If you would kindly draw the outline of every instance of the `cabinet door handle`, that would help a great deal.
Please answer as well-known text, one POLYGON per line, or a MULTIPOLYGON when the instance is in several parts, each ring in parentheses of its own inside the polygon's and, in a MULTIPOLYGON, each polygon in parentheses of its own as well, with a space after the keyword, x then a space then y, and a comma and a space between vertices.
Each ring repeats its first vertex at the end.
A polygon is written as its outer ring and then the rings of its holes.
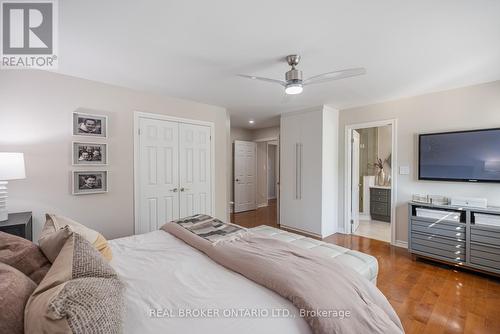
POLYGON ((301 143, 296 143, 296 181, 295 198, 297 199, 301 199, 302 197, 302 147, 303 147, 301 143))

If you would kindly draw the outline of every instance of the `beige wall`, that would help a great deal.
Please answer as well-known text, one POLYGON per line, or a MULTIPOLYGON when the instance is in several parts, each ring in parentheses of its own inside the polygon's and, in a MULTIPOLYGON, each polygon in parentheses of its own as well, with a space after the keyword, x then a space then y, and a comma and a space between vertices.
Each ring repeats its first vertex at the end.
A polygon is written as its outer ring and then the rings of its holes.
POLYGON ((413 193, 438 194, 449 196, 461 196, 486 197, 490 205, 500 205, 500 193, 498 184, 476 184, 453 182, 417 181, 417 137, 418 133, 484 128, 500 127, 500 81, 496 82, 425 95, 340 111, 340 143, 339 162, 341 183, 339 187, 339 228, 343 230, 344 214, 344 194, 345 138, 345 125, 397 118, 397 140, 398 166, 392 166, 398 173, 399 166, 406 165, 410 166, 410 175, 398 175, 397 190, 396 240, 407 241, 407 204, 413 193))
POLYGON ((230 132, 231 143, 234 143, 235 140, 248 141, 252 141, 253 139, 253 131, 248 129, 241 128, 235 127, 231 127, 230 132))
POLYGON ((2 71, 0 79, 0 150, 25 152, 27 179, 9 182, 9 211, 34 211, 34 232, 36 238, 43 224, 43 212, 53 212, 69 216, 101 232, 109 239, 134 234, 133 171, 133 111, 155 113, 213 122, 215 126, 215 215, 224 220, 227 216, 227 197, 228 183, 227 170, 229 122, 224 108, 150 94, 81 79, 40 71, 2 71), (79 109, 94 113, 104 114, 109 117, 109 164, 109 194, 76 196, 71 195, 71 141, 84 139, 71 137, 71 113, 79 109))
POLYGON ((279 137, 280 130, 279 126, 275 127, 272 127, 253 130, 252 131, 252 140, 257 141, 265 139, 275 138, 274 139, 279 137))
POLYGON ((256 203, 257 207, 267 206, 268 201, 268 197, 267 172, 267 142, 258 142, 256 146, 257 146, 256 161, 257 178, 256 191, 256 203))
POLYGON ((378 134, 377 137, 378 142, 377 147, 377 155, 384 163, 384 170, 386 174, 391 173, 391 167, 385 162, 391 154, 392 150, 392 130, 390 124, 385 126, 379 127, 377 129, 378 134))

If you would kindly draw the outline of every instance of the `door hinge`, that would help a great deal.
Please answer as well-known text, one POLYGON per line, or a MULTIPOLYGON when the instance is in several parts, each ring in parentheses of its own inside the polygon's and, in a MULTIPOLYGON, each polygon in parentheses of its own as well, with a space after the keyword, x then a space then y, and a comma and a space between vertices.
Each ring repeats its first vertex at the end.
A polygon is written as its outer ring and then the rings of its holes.
POLYGON ((351 225, 355 224, 354 223, 354 220, 352 218, 350 221, 351 225))
POLYGON ((138 129, 138 135, 141 135, 141 129, 138 129))

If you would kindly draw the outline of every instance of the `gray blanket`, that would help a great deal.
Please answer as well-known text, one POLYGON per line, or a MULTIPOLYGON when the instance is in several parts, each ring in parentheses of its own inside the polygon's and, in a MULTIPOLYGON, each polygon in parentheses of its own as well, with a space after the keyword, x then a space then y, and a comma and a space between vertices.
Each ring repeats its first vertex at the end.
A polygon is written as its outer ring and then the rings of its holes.
MULTIPOLYGON (((231 233, 225 238, 220 238, 215 242, 196 233, 196 227, 170 222, 161 228, 204 253, 216 262, 275 292, 293 303, 311 327, 315 334, 350 333, 404 333, 403 327, 397 315, 383 294, 370 282, 356 272, 332 259, 320 256, 310 251, 273 238, 261 236, 246 230, 237 230, 237 238, 231 233)), ((218 225, 219 230, 225 228, 218 225)))

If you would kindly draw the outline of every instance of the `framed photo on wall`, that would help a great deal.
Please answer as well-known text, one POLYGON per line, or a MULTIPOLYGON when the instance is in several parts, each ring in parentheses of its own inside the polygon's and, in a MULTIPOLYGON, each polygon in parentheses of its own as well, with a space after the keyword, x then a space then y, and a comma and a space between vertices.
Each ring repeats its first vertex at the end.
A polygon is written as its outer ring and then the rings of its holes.
POLYGON ((73 181, 72 188, 73 195, 96 194, 108 192, 108 171, 73 171, 72 177, 73 181))
POLYGON ((73 141, 72 148, 72 161, 73 165, 108 165, 108 153, 107 144, 103 143, 74 142, 73 141))
POLYGON ((74 112, 72 124, 73 128, 73 135, 78 136, 85 136, 107 138, 107 122, 108 118, 104 115, 99 115, 87 114, 78 112, 74 112))

